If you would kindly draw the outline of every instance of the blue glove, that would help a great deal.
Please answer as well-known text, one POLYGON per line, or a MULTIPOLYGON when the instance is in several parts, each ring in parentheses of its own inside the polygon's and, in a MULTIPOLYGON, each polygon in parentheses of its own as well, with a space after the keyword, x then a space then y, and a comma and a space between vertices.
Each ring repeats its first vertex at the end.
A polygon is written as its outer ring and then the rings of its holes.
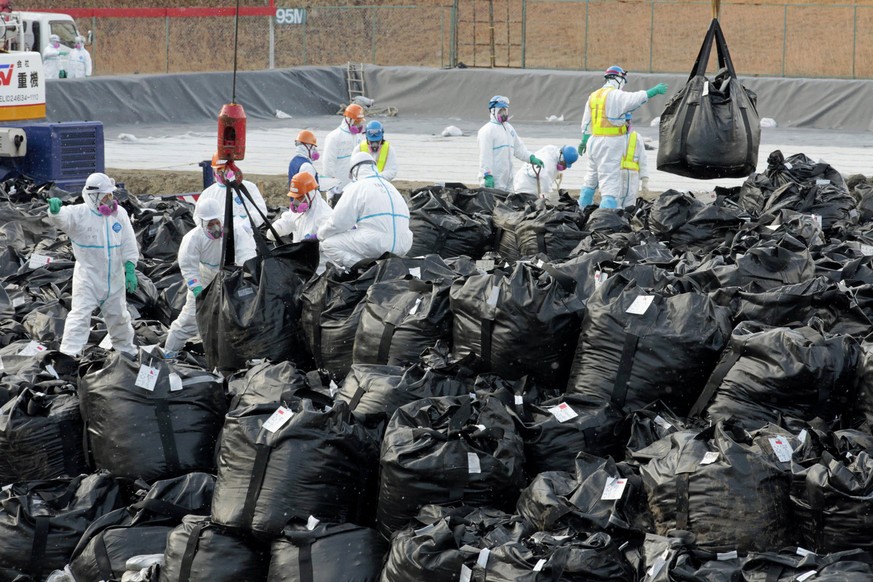
POLYGON ((484 186, 487 188, 494 188, 494 179, 492 175, 490 174, 485 174, 484 177, 484 186))
POLYGON ((318 240, 317 235, 316 233, 310 233, 303 236, 303 240, 309 240, 316 241, 318 240))
POLYGON ((196 299, 196 297, 203 291, 203 287, 198 285, 192 288, 192 292, 196 299))
POLYGON ((61 199, 52 197, 48 200, 49 210, 51 214, 58 214, 61 208, 62 204, 61 199))
POLYGON ((135 272, 135 265, 132 261, 127 261, 124 266, 125 268, 125 284, 127 292, 134 293, 137 289, 138 285, 138 281, 135 272))
POLYGON ((543 162, 535 156, 536 155, 531 154, 529 160, 530 163, 535 166, 541 168, 544 166, 543 162))
POLYGON ((659 84, 651 88, 646 91, 648 98, 652 98, 656 95, 662 95, 666 93, 668 86, 663 83, 659 83, 659 84))

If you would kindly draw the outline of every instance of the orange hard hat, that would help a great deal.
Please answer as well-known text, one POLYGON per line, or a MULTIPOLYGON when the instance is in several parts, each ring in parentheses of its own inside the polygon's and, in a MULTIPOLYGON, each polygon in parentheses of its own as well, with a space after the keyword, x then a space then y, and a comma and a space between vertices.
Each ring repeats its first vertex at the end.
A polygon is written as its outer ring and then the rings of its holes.
POLYGON ((297 142, 314 146, 317 146, 317 141, 315 135, 312 131, 303 129, 299 132, 297 136, 295 141, 297 142))
POLYGON ((303 198, 305 195, 318 188, 318 183, 313 175, 307 172, 299 172, 292 177, 288 194, 289 197, 297 199, 303 198))
POLYGON ((221 168, 225 166, 227 162, 219 158, 219 154, 220 153, 216 152, 213 154, 211 166, 214 168, 221 168))
POLYGON ((363 121, 365 117, 363 109, 360 105, 356 104, 349 104, 344 111, 344 116, 354 121, 363 121))

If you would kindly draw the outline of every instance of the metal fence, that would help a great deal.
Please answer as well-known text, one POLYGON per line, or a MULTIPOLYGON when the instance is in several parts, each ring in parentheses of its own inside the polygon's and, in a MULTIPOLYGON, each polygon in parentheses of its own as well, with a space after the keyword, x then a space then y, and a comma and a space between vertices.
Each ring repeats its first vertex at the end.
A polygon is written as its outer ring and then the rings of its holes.
MULTIPOLYGON (((239 19, 238 67, 247 70, 313 65, 340 65, 350 61, 386 65, 497 67, 598 70, 616 63, 632 71, 688 73, 712 15, 709 2, 582 0, 446 0, 443 5, 277 7, 273 16, 244 16, 239 19)), ((737 71, 744 75, 799 77, 873 78, 873 6, 846 5, 722 3, 720 17, 737 71)), ((98 74, 150 73, 230 70, 233 64, 233 18, 229 16, 193 17, 164 17, 142 18, 92 18, 78 21, 81 29, 94 31, 94 43, 90 48, 98 74)))

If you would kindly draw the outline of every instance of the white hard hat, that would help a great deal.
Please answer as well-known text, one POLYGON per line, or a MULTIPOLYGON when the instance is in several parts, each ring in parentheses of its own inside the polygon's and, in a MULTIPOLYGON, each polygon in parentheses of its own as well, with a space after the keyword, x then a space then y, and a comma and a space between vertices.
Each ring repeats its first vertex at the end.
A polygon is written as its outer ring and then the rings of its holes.
POLYGON ((111 193, 116 191, 116 185, 115 180, 102 173, 92 173, 87 179, 82 191, 83 195, 87 194, 104 193, 111 193))
POLYGON ((349 171, 349 175, 350 179, 353 171, 357 166, 364 163, 375 164, 375 162, 372 157, 368 152, 356 151, 351 157, 349 171))
POLYGON ((215 219, 222 219, 224 214, 221 203, 214 199, 209 198, 198 201, 195 207, 194 217, 208 222, 215 219))

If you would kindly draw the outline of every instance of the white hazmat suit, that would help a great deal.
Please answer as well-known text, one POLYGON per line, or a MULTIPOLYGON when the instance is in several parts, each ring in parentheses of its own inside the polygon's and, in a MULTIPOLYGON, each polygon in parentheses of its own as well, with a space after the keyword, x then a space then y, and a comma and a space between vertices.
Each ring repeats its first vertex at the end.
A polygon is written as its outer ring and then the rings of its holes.
POLYGON ((526 163, 528 162, 531 154, 517 134, 510 122, 501 122, 497 120, 497 110, 493 108, 490 112, 490 121, 481 127, 477 134, 479 149, 479 183, 484 186, 484 176, 489 173, 494 179, 494 188, 509 191, 511 187, 513 175, 512 158, 514 157, 526 163))
MULTIPOLYGON (((293 212, 289 210, 284 212, 272 225, 280 236, 292 235, 293 242, 298 242, 317 235, 319 227, 330 219, 334 211, 323 198, 317 192, 313 192, 311 203, 306 212, 300 213, 293 212)), ((323 273, 326 263, 325 256, 322 251, 318 268, 316 274, 323 273)), ((267 237, 272 240, 274 238, 271 231, 267 231, 267 237)))
POLYGON ((629 142, 635 134, 633 151, 624 153, 626 158, 629 158, 638 165, 639 169, 626 168, 622 168, 620 172, 620 185, 617 203, 619 208, 624 208, 634 205, 636 199, 640 191, 641 180, 648 180, 649 176, 647 156, 642 138, 635 132, 629 132, 628 137, 629 142))
POLYGON ((68 78, 79 78, 90 77, 92 74, 92 60, 89 52, 81 42, 77 42, 76 46, 71 50, 68 58, 67 71, 68 78))
POLYGON ((328 261, 347 269, 364 259, 374 259, 387 252, 402 256, 412 247, 413 235, 409 227, 409 209, 405 200, 392 184, 379 176, 371 157, 363 152, 357 152, 352 162, 352 173, 355 179, 345 189, 331 216, 318 230, 322 256, 328 261))
MULTIPOLYGON (((621 161, 628 144, 628 134, 614 135, 597 135, 592 127, 592 96, 589 96, 584 112, 581 126, 583 134, 591 134, 587 147, 588 158, 587 171, 582 189, 596 189, 599 185, 601 197, 612 197, 617 202, 621 196, 621 161)), ((649 100, 646 91, 626 92, 619 88, 620 81, 609 79, 602 88, 610 88, 605 100, 605 117, 611 125, 618 127, 625 125, 633 112, 649 100)))
POLYGON ((55 35, 51 35, 49 44, 43 49, 42 54, 44 73, 46 79, 56 79, 60 78, 60 72, 63 68, 62 59, 67 53, 67 48, 59 44, 59 38, 55 35))
MULTIPOLYGON (((199 330, 196 317, 196 297, 193 291, 196 287, 204 288, 213 280, 219 271, 223 244, 223 238, 214 239, 208 236, 203 224, 198 224, 183 237, 178 254, 179 267, 188 289, 185 304, 176 320, 172 322, 165 344, 165 355, 171 356, 185 345, 187 340, 199 334, 199 330)), ((256 247, 252 235, 235 219, 234 226, 234 244, 235 254, 234 263, 241 266, 244 262, 256 256, 256 247)), ((199 223, 216 217, 223 221, 223 212, 217 202, 211 201, 199 205, 199 215, 195 215, 195 221, 199 223)))
POLYGON ((363 134, 352 134, 345 117, 344 117, 337 128, 327 135, 322 153, 322 175, 320 183, 322 191, 333 188, 343 189, 351 181, 348 177, 351 157, 353 153, 357 151, 363 138, 363 134))
POLYGON ((515 174, 513 181, 513 192, 520 193, 538 194, 542 197, 547 197, 551 200, 557 200, 557 194, 549 196, 557 190, 556 179, 559 173, 557 166, 562 151, 559 147, 552 145, 546 145, 533 154, 545 164, 539 171, 539 192, 537 188, 537 179, 534 167, 529 163, 522 166, 515 174))
MULTIPOLYGON (((265 221, 259 212, 250 208, 251 202, 238 192, 233 196, 233 215, 238 222, 251 234, 251 224, 248 217, 250 213, 256 227, 262 225, 265 221)), ((216 181, 202 192, 197 201, 198 206, 205 200, 217 200, 221 205, 223 221, 227 192, 226 185, 216 181)), ((242 184, 248 191, 258 208, 262 211, 263 215, 267 215, 267 207, 262 195, 255 184, 243 179, 242 184)))
POLYGON ((82 193, 86 203, 61 207, 58 213, 48 215, 49 222, 66 233, 71 241, 73 253, 76 260, 73 272, 71 309, 66 319, 60 351, 75 357, 82 351, 88 340, 90 329, 91 314, 95 308, 99 307, 114 349, 135 354, 134 333, 127 307, 125 281, 125 263, 129 261, 135 264, 139 258, 139 251, 133 228, 126 210, 119 205, 113 215, 105 216, 98 212, 91 194, 82 193))

